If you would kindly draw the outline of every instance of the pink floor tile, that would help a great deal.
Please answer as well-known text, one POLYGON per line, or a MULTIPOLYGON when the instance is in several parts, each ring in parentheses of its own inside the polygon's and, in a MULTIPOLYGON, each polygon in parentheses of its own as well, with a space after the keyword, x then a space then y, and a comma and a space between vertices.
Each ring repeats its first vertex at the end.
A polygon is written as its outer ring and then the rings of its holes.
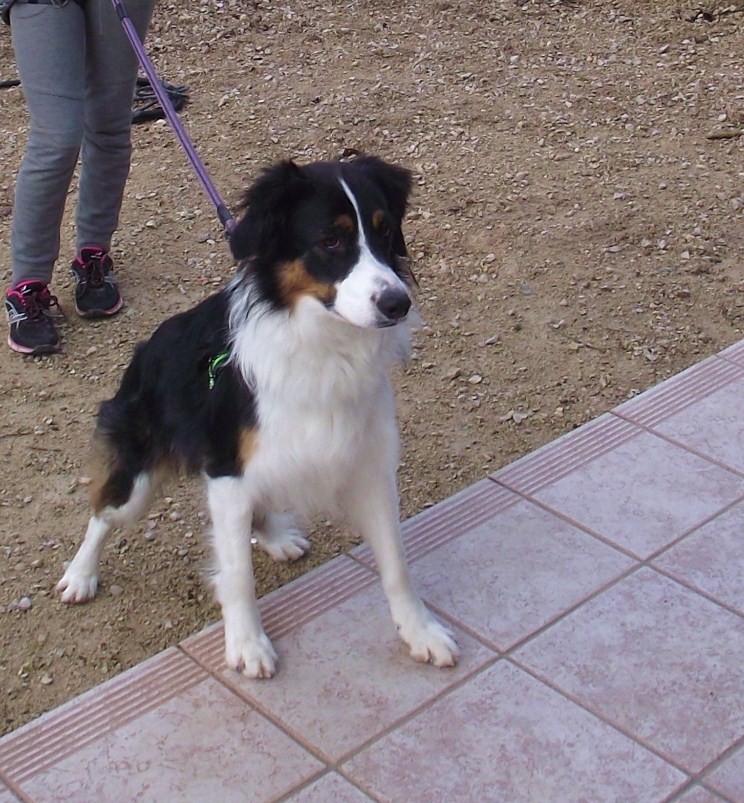
MULTIPOLYGON (((221 657, 211 668, 270 716, 278 720, 301 741, 334 760, 357 748, 399 719, 442 692, 493 657, 493 653, 462 633, 456 634, 464 654, 457 668, 440 669, 414 662, 398 637, 380 587, 377 583, 274 641, 279 657, 278 673, 269 681, 250 680, 223 668, 221 657)), ((192 641, 187 648, 201 661, 210 661, 208 652, 202 654, 200 642, 192 641)))
POLYGON ((229 691, 210 678, 90 744, 23 784, 23 791, 37 801, 83 800, 118 801, 193 801, 199 803, 219 797, 220 801, 270 801, 322 770, 322 765, 259 714, 243 704, 229 691))
POLYGON ((593 599, 514 653, 514 658, 591 709, 642 740, 688 770, 697 773, 744 735, 744 620, 652 570, 644 568, 593 599))
POLYGON ((369 803, 370 798, 342 777, 335 773, 330 773, 307 787, 287 798, 287 802, 296 803, 369 803))
POLYGON ((740 503, 695 531, 656 559, 654 564, 744 614, 744 503, 740 503))
POLYGON ((698 452, 740 472, 744 472, 744 367, 739 380, 726 385, 725 387, 686 407, 678 413, 655 425, 655 430, 698 452))
POLYGON ((708 775, 704 780, 707 786, 719 792, 737 803, 744 803, 744 747, 740 747, 736 752, 708 775))
POLYGON ((660 801, 683 783, 686 776, 645 749, 508 662, 502 660, 381 739, 341 767, 342 772, 380 801, 508 801, 514 803, 521 801, 660 801))
POLYGON ((426 599, 503 651, 509 648, 572 607, 635 564, 633 560, 530 502, 521 501, 469 533, 427 555, 413 564, 413 574, 426 599))
POLYGON ((577 469, 567 476, 535 493, 536 499, 645 559, 744 494, 744 479, 647 432, 642 433, 577 469))

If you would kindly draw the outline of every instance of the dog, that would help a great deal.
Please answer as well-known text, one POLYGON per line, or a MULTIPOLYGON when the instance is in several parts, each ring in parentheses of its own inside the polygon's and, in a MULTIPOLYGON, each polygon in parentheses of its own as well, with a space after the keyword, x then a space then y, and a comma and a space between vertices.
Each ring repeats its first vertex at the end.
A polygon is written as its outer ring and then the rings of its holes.
POLYGON ((401 542, 396 481, 399 442, 389 368, 409 355, 411 336, 412 279, 402 225, 412 186, 412 173, 369 154, 347 161, 317 162, 301 166, 286 160, 265 169, 242 198, 240 217, 229 243, 239 267, 229 285, 191 309, 166 320, 146 343, 137 347, 115 396, 101 405, 93 438, 91 516, 83 542, 56 587, 65 603, 83 603, 96 595, 99 557, 110 530, 132 524, 145 514, 162 480, 174 470, 204 475, 215 559, 212 581, 224 618, 226 664, 251 678, 270 678, 276 671, 277 655, 260 622, 252 570, 251 537, 276 561, 300 558, 310 545, 294 522, 317 511, 344 516, 372 549, 395 626, 414 659, 443 667, 455 665, 460 652, 451 632, 427 610, 412 585, 401 542))

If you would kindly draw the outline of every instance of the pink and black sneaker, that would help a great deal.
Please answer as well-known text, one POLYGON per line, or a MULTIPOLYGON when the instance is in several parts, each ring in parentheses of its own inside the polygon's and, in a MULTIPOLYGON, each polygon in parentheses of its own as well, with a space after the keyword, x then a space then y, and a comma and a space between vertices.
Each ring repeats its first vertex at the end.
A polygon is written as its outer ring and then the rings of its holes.
POLYGON ((5 305, 9 323, 8 345, 15 351, 24 354, 33 355, 58 352, 60 348, 60 338, 54 323, 51 308, 58 307, 57 298, 51 294, 47 285, 39 281, 24 281, 6 291, 5 305))
POLYGON ((70 267, 76 281, 75 302, 77 314, 85 318, 93 318, 113 315, 122 308, 123 302, 113 275, 113 261, 106 250, 96 247, 83 247, 78 255, 72 262, 70 267))

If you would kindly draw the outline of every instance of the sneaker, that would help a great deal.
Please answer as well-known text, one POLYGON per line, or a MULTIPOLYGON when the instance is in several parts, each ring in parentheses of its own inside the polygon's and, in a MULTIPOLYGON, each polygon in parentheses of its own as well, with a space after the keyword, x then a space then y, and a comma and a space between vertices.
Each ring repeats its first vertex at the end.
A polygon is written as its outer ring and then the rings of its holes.
POLYGON ((84 247, 70 266, 76 281, 75 296, 76 312, 85 319, 112 315, 121 309, 123 302, 113 275, 113 261, 106 251, 97 247, 84 247))
POLYGON ((8 345, 16 352, 33 355, 58 352, 60 348, 60 339, 49 308, 58 305, 57 298, 51 294, 46 284, 39 281, 27 281, 20 283, 7 291, 5 302, 9 323, 8 345))

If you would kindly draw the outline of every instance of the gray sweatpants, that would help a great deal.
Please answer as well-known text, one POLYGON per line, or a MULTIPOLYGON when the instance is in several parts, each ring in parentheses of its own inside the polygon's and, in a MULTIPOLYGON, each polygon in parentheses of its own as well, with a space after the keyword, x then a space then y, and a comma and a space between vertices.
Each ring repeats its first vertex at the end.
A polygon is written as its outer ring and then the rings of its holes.
MULTIPOLYGON (((60 249, 60 229, 68 190, 79 155, 81 162, 76 220, 77 249, 90 244, 109 249, 118 218, 130 165, 132 100, 138 67, 136 56, 127 40, 111 0, 86 0, 84 8, 72 1, 62 7, 18 2, 11 7, 11 32, 18 70, 30 117, 29 138, 17 179, 11 238, 12 282, 35 279, 49 284, 60 249)), ((155 0, 123 0, 137 32, 143 37, 149 24, 155 0)))

